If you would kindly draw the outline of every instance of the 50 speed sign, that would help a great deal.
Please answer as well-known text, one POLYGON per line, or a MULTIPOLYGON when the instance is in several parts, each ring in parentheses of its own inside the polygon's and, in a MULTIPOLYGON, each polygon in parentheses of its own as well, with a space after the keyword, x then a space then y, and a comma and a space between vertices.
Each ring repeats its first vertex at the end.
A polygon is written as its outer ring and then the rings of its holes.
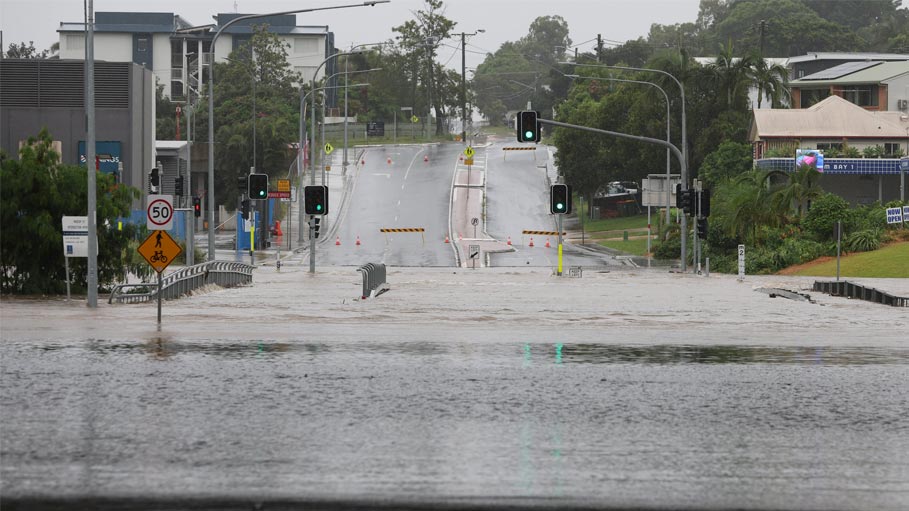
POLYGON ((150 230, 171 230, 173 218, 173 203, 171 195, 148 195, 147 218, 147 228, 150 230))

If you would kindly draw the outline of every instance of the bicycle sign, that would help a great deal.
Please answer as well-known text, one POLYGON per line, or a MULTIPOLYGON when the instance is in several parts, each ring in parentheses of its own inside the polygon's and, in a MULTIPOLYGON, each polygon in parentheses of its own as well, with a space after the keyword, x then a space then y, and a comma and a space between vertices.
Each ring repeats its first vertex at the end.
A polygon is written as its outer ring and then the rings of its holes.
POLYGON ((160 274, 182 251, 180 247, 166 231, 160 230, 152 231, 148 238, 139 246, 137 250, 154 269, 160 274))
POLYGON ((147 228, 150 230, 171 230, 173 218, 173 200, 172 195, 148 195, 147 218, 147 228))

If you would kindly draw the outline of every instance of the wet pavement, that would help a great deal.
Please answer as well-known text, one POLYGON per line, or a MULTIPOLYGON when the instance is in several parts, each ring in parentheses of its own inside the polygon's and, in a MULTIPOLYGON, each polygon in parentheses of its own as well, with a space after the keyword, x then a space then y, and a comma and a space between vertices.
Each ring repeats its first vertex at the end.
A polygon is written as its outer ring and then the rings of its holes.
MULTIPOLYGON (((791 277, 706 278, 644 270, 586 273, 579 279, 557 278, 542 270, 470 270, 391 268, 388 278, 392 290, 375 299, 358 300, 360 275, 349 268, 321 268, 314 277, 302 269, 257 268, 253 286, 225 290, 214 288, 164 304, 164 326, 156 329, 154 304, 100 307, 92 312, 76 301, 3 299, 0 303, 0 411, 2 415, 0 490, 6 506, 73 507, 94 498, 116 507, 231 507, 384 508, 905 509, 909 502, 909 347, 905 344, 906 310, 812 293, 817 304, 770 298, 754 289, 775 286, 803 289, 811 280, 791 277)), ((871 283, 882 289, 905 290, 905 281, 881 279, 871 283)))

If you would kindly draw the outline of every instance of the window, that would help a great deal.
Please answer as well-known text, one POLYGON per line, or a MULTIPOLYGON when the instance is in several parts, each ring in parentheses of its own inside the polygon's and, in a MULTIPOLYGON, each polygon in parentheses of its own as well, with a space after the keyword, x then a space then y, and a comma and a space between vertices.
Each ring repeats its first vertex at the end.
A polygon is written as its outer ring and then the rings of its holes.
POLYGON ((830 90, 826 88, 824 89, 802 89, 800 99, 800 108, 808 108, 830 96, 830 90))
POLYGON ((878 106, 878 85, 859 85, 857 86, 847 86, 838 90, 843 98, 859 106, 866 107, 874 107, 878 106))
POLYGON ((890 156, 892 157, 902 153, 901 148, 899 143, 884 143, 883 145, 884 149, 883 154, 885 157, 890 156))
POLYGON ((148 43, 148 39, 146 38, 138 38, 137 43, 137 51, 141 52, 145 52, 147 51, 148 43))

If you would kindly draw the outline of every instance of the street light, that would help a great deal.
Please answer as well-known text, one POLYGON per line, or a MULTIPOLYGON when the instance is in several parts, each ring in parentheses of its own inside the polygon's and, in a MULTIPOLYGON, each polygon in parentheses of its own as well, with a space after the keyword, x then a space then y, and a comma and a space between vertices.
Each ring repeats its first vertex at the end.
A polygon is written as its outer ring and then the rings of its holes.
MULTIPOLYGON (((343 158, 342 166, 345 171, 348 164, 348 87, 345 87, 345 93, 344 102, 345 106, 344 119, 344 135, 343 158)), ((353 52, 359 48, 370 46, 391 45, 396 44, 392 42, 381 42, 379 43, 367 43, 356 45, 351 47, 350 52, 353 52)), ((349 59, 345 59, 345 73, 349 72, 349 59)), ((345 86, 347 85, 348 79, 345 74, 345 86)))
POLYGON ((223 31, 230 26, 238 22, 258 18, 327 10, 331 10, 356 7, 373 6, 383 3, 389 3, 391 0, 369 0, 358 4, 300 9, 262 14, 255 14, 240 16, 229 21, 218 29, 211 42, 209 54, 209 78, 208 83, 209 105, 209 128, 208 181, 208 196, 209 214, 208 237, 208 253, 209 261, 215 260, 214 215, 215 201, 214 192, 214 71, 216 42, 223 31))
MULTIPOLYGON (((657 69, 629 67, 623 66, 613 66, 601 64, 583 64, 572 62, 558 62, 562 65, 571 65, 584 67, 604 68, 631 71, 650 72, 662 74, 672 79, 679 87, 681 96, 682 148, 681 147, 682 158, 686 164, 681 166, 681 190, 687 190, 687 170, 688 158, 686 117, 685 94, 683 84, 673 75, 665 71, 657 69)), ((681 215, 681 228, 682 232, 681 241, 681 271, 685 272, 687 268, 687 245, 686 241, 687 225, 687 216, 681 215)))
POLYGON ((463 33, 453 35, 461 35, 462 70, 461 97, 462 123, 462 127, 461 136, 462 142, 467 143, 466 136, 467 114, 466 111, 466 41, 466 36, 471 36, 476 35, 479 33, 485 33, 485 29, 479 29, 472 33, 463 33))

